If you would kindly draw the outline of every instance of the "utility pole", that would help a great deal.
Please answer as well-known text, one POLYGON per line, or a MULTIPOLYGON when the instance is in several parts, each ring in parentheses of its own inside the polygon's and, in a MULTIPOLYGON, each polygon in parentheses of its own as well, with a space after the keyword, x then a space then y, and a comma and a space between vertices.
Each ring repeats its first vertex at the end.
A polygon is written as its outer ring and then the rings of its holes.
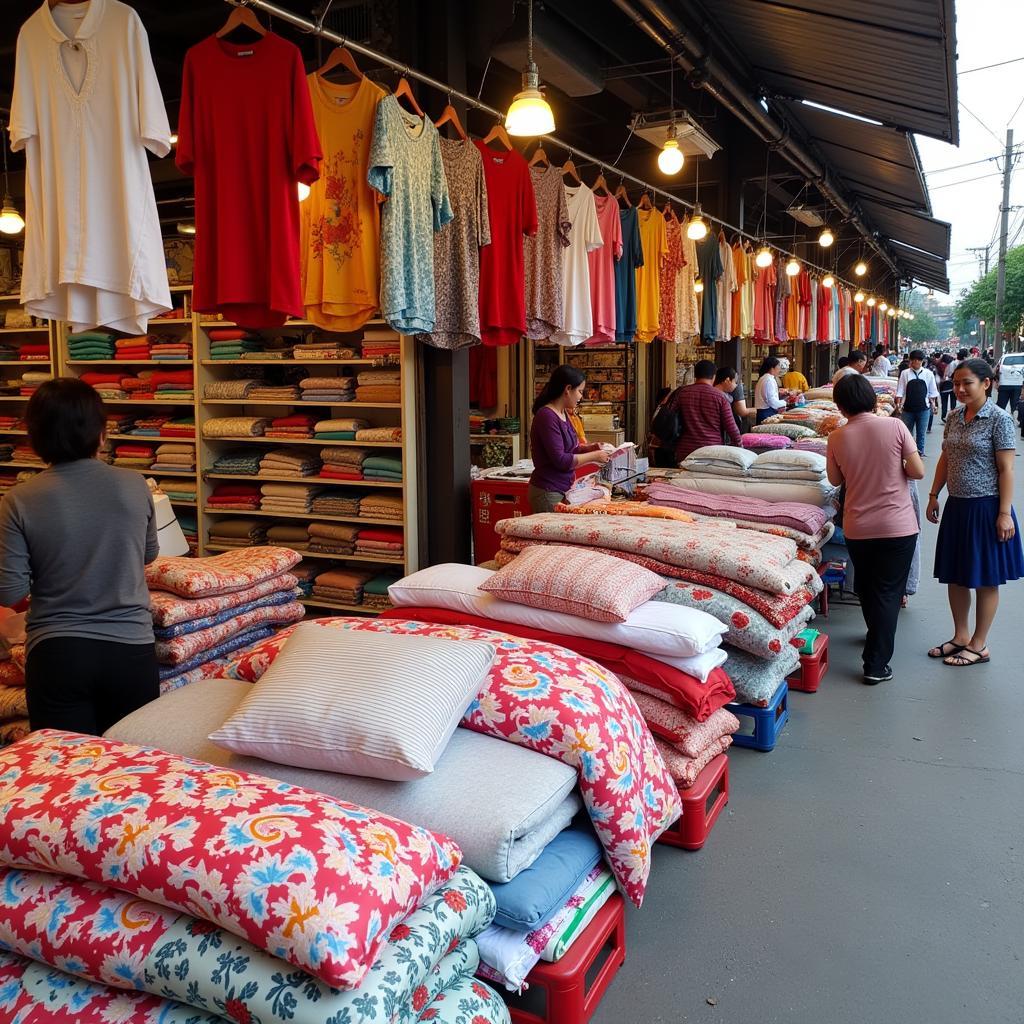
POLYGON ((999 252, 997 268, 997 278, 994 332, 994 357, 997 363, 1003 354, 1002 335, 1002 313, 1005 294, 1006 261, 1008 226, 1008 218, 1010 203, 1010 187, 1013 158, 1013 130, 1008 128, 1007 131, 1003 173, 1003 194, 1001 208, 1001 223, 999 252))
POLYGON ((979 263, 983 263, 983 277, 989 272, 990 246, 984 247, 968 247, 966 251, 978 254, 979 263))

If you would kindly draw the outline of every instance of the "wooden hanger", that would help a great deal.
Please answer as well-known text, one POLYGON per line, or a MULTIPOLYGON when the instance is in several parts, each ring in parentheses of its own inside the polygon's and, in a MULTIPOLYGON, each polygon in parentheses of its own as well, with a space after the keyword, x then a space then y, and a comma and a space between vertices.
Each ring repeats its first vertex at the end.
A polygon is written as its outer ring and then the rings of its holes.
POLYGON ((466 132, 456 111, 451 102, 451 97, 449 96, 448 101, 441 115, 435 123, 435 127, 439 129, 446 124, 451 124, 459 138, 464 141, 468 141, 468 137, 466 132))
POLYGON ((529 166, 531 167, 542 164, 546 167, 550 167, 550 162, 544 150, 542 145, 538 145, 529 162, 529 166))
POLYGON ((581 178, 571 157, 562 165, 561 171, 562 175, 571 175, 576 181, 578 185, 582 185, 583 183, 581 178))
POLYGON ((352 53, 342 44, 333 49, 322 66, 317 70, 317 74, 322 77, 326 77, 328 73, 340 66, 344 68, 353 76, 360 81, 365 77, 359 68, 352 53))
POLYGON ((603 170, 599 175, 592 187, 592 191, 597 194, 599 190, 604 192, 606 196, 611 196, 612 194, 607 184, 603 170))
POLYGON ((638 208, 642 210, 651 210, 653 206, 649 193, 645 190, 638 204, 638 208))
POLYGON ((621 180, 613 195, 616 200, 623 202, 626 208, 628 209, 632 207, 628 194, 621 180))
POLYGON ((511 140, 501 121, 495 123, 491 130, 483 139, 483 146, 489 146, 495 140, 499 141, 507 151, 513 151, 513 146, 511 140))
MULTIPOLYGON (((222 38, 240 27, 246 27, 261 36, 265 36, 267 31, 256 16, 252 9, 246 6, 236 6, 232 10, 221 29, 216 34, 217 38, 222 38)), ((59 0, 51 0, 50 7, 54 6, 59 0)))
POLYGON ((396 100, 406 99, 408 105, 417 116, 421 118, 425 118, 424 112, 416 100, 412 92, 411 87, 406 77, 403 75, 400 79, 395 89, 393 94, 396 100))

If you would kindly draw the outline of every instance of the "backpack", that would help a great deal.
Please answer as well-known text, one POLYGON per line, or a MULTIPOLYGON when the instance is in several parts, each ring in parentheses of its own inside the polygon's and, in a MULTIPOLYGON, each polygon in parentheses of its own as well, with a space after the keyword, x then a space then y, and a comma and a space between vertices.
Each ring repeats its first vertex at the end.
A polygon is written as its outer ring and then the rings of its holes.
POLYGON ((914 375, 906 384, 903 410, 912 413, 924 412, 928 406, 928 385, 923 378, 923 371, 911 371, 914 375))
POLYGON ((651 432, 658 440, 660 446, 670 449, 674 448, 682 433, 682 421, 676 401, 677 394, 673 393, 657 411, 651 424, 651 432))

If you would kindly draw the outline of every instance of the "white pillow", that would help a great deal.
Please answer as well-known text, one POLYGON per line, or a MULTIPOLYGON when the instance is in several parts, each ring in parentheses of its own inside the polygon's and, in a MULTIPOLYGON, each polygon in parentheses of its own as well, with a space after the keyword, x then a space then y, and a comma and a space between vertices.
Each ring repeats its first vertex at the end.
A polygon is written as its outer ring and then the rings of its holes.
POLYGON ((718 464, 735 467, 745 471, 757 458, 756 454, 744 448, 725 445, 713 445, 699 448, 690 454, 685 461, 700 464, 718 464))
POLYGON ((774 470, 795 469, 824 474, 826 470, 826 457, 816 452, 800 450, 787 450, 783 451, 769 451, 757 456, 753 464, 753 470, 766 469, 774 470))
POLYGON ((658 659, 688 675, 698 679, 702 683, 706 683, 712 671, 726 662, 728 653, 724 648, 718 647, 699 655, 686 658, 658 657, 658 659))
POLYGON ((479 589, 479 585, 494 575, 492 571, 474 566, 451 563, 434 566, 418 571, 390 586, 388 595, 396 607, 414 607, 441 608, 566 635, 616 643, 660 659, 664 656, 689 658, 717 648, 727 628, 717 619, 705 612, 661 601, 649 601, 639 606, 621 623, 598 622, 572 615, 538 609, 501 600, 479 589))
POLYGON ((494 659, 494 647, 484 642, 340 630, 313 621, 298 625, 274 661, 232 715, 209 739, 229 750, 280 764, 397 781, 411 780, 430 774, 467 708, 483 686, 494 659))

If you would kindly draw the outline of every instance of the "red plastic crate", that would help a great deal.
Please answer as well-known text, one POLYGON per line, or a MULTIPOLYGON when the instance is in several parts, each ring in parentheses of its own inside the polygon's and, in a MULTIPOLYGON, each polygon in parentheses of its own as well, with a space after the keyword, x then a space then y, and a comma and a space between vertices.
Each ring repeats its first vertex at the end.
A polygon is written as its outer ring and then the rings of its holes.
POLYGON ((601 909, 562 959, 555 963, 539 962, 527 976, 529 989, 520 996, 502 993, 509 1007, 512 1024, 586 1024, 624 962, 626 953, 624 898, 616 892, 601 909))
POLYGON ((822 680, 827 672, 829 663, 829 651, 828 636, 822 632, 816 639, 812 653, 808 655, 800 655, 800 669, 787 679, 790 691, 814 693, 819 689, 822 680))
POLYGON ((729 765, 727 755, 723 753, 715 757, 700 774, 692 787, 679 790, 684 812, 672 827, 659 837, 658 843, 690 850, 702 849, 710 832, 729 799, 729 765))
POLYGON ((500 538, 493 528, 495 524, 504 519, 531 515, 528 497, 528 481, 496 480, 484 478, 472 481, 472 513, 474 561, 478 565, 493 559, 500 547, 500 538))

